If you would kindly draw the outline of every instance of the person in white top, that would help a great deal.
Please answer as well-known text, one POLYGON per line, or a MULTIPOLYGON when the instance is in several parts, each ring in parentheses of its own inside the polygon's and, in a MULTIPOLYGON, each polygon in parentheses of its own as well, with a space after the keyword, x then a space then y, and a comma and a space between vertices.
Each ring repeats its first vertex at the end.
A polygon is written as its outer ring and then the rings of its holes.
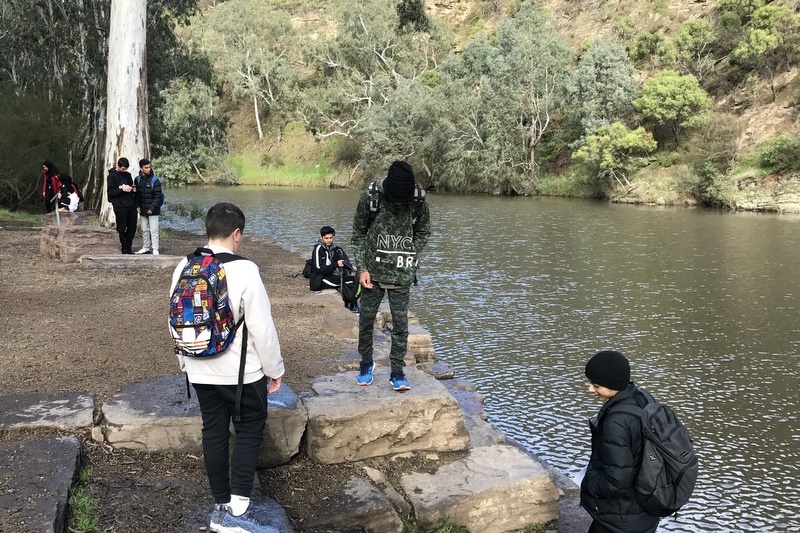
MULTIPOLYGON (((257 265, 244 258, 224 263, 229 303, 237 323, 243 315, 247 330, 247 345, 242 394, 240 403, 241 419, 237 422, 234 415, 243 335, 237 334, 228 349, 216 356, 205 358, 178 357, 180 369, 186 372, 199 400, 203 422, 202 439, 205 465, 215 503, 210 518, 210 531, 227 531, 232 527, 243 527, 248 531, 260 531, 259 509, 249 502, 267 417, 267 395, 280 389, 284 372, 284 365, 277 334, 271 314, 271 305, 257 265), (230 424, 233 417, 236 433, 233 453, 229 455, 230 424)), ((208 238, 207 248, 216 253, 238 253, 242 245, 245 216, 239 208, 229 203, 218 203, 209 209, 205 221, 208 238)), ((188 259, 185 258, 175 269, 171 282, 174 288, 188 259)))
POLYGON ((77 193, 77 189, 69 176, 63 175, 61 178, 62 185, 60 190, 57 195, 58 197, 58 207, 60 212, 74 212, 77 210, 80 200, 80 198, 77 193))

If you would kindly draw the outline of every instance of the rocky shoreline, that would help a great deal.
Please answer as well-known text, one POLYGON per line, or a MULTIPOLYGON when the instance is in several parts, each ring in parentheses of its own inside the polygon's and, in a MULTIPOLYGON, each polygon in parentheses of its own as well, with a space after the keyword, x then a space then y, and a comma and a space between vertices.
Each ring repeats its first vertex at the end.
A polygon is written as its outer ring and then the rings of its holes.
MULTIPOLYGON (((405 531, 411 522, 427 531, 446 523, 482 532, 524 531, 528 525, 559 519, 558 531, 586 531, 586 515, 577 507, 575 486, 504 437, 487 422, 480 394, 435 355, 429 334, 417 322, 411 326, 409 361, 413 390, 401 395, 382 385, 388 359, 390 315, 385 308, 376 327, 377 382, 368 388, 357 387, 352 379, 358 362, 355 347, 357 317, 344 309, 337 294, 309 294, 304 280, 286 275, 302 265, 301 256, 277 244, 250 241, 243 251, 260 266, 270 295, 287 366, 286 387, 271 399, 269 425, 259 478, 261 494, 280 503, 275 514, 287 517, 279 531, 405 531)), ((22 528, 20 518, 37 515, 31 504, 45 492, 61 495, 51 500, 53 532, 66 514, 66 490, 79 476, 101 509, 95 531, 144 531, 142 513, 161 531, 199 531, 203 527, 208 499, 199 451, 199 411, 185 397, 182 378, 165 360, 152 365, 137 366, 126 375, 74 385, 62 382, 55 387, 13 387, 0 397, 0 456, 23 469, 36 466, 25 459, 31 446, 57 449, 58 465, 82 465, 92 476, 65 469, 60 487, 26 495, 21 491, 3 503, 0 530, 14 525, 14 531, 43 531, 39 527, 22 528), (174 515, 169 527, 158 521, 160 512, 174 515)), ((159 278, 144 290, 145 298, 160 298, 167 290, 170 262, 203 237, 174 233, 159 258, 98 253, 77 263, 63 263, 51 257, 76 258, 75 253, 51 253, 61 243, 76 243, 84 231, 45 227, 20 229, 10 246, 1 246, 0 268, 29 256, 38 233, 42 253, 50 259, 33 272, 44 279, 66 269, 93 288, 118 275, 137 284, 159 278)), ((93 365, 112 367, 106 359, 119 352, 124 339, 111 339, 105 351, 87 342, 84 351, 95 355, 93 365)), ((144 312, 147 324, 164 318, 166 297, 163 304, 144 312)), ((29 373, 23 360, 18 368, 3 371, 4 383, 29 373)), ((151 339, 169 354, 164 337, 158 329, 151 339)), ((86 314, 87 319, 104 322, 104 315, 86 314)), ((102 291, 107 298, 125 298, 126 290, 116 295, 102 291)), ((23 305, 24 315, 36 312, 23 305)), ((0 237, 12 231, 2 227, 0 237)))

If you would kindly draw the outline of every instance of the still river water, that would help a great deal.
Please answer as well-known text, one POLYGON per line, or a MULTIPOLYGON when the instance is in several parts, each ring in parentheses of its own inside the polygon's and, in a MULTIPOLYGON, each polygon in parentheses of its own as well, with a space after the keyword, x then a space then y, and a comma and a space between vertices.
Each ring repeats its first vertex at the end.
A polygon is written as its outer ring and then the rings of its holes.
MULTIPOLYGON (((437 355, 479 386, 491 423, 567 474, 574 474, 588 461, 588 418, 601 406, 586 390, 583 365, 598 349, 616 348, 631 358, 634 380, 677 409, 693 434, 701 463, 701 476, 693 499, 676 520, 663 519, 659 532, 800 531, 800 382, 798 316, 800 309, 800 218, 791 216, 738 214, 698 209, 640 207, 566 199, 507 199, 429 194, 433 234, 421 261, 420 284, 412 293, 411 310, 431 332, 437 355)), ((205 208, 222 199, 240 205, 248 218, 246 234, 266 236, 306 252, 315 243, 319 227, 328 223, 337 229, 337 242, 348 250, 357 191, 242 188, 168 189, 166 211, 171 203, 195 203, 205 208)), ((173 218, 166 225, 194 230, 202 229, 202 222, 173 218)))

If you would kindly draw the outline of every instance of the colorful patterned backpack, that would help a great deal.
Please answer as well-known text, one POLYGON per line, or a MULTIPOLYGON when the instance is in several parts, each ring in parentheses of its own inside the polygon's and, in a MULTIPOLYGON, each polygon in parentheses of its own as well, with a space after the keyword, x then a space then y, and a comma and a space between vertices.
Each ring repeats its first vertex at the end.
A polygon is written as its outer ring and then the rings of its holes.
POLYGON ((223 352, 229 347, 243 318, 236 322, 228 301, 227 281, 223 263, 241 259, 242 257, 228 253, 215 254, 208 248, 198 248, 194 253, 187 256, 187 262, 173 290, 170 301, 169 329, 174 341, 176 354, 198 358, 213 356, 223 352))

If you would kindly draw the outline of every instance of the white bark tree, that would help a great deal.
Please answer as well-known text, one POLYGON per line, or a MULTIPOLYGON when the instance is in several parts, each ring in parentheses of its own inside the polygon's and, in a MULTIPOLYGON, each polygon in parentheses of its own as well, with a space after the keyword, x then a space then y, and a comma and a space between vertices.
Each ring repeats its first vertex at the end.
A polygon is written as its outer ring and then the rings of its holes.
MULTIPOLYGON (((141 157, 149 157, 149 137, 147 91, 146 48, 146 0, 112 0, 108 49, 107 117, 105 156, 105 170, 114 167, 119 157, 127 157, 131 164, 129 171, 134 176, 138 171, 138 162, 141 157)), ((100 213, 100 220, 105 226, 115 222, 113 209, 108 200, 105 175, 100 213)))

